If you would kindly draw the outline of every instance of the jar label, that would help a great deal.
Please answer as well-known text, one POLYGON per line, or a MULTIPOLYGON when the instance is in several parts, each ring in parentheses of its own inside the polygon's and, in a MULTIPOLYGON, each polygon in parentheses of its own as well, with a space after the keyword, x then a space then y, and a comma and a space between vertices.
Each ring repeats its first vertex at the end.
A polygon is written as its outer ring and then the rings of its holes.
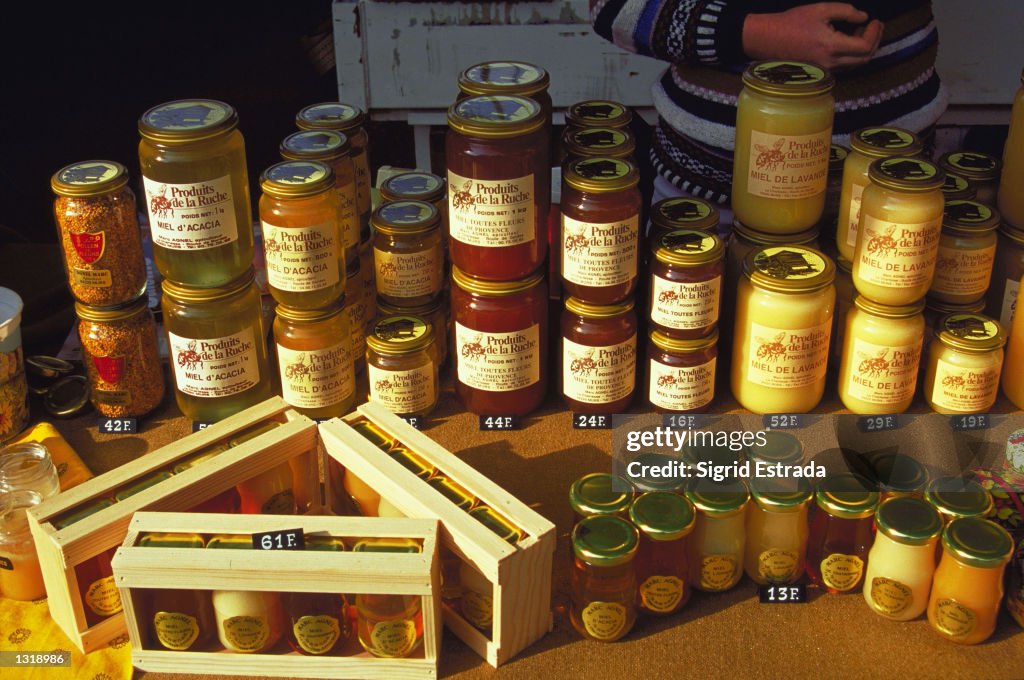
POLYGON ((353 185, 349 184, 336 188, 335 192, 339 203, 339 221, 343 242, 343 249, 358 247, 360 241, 360 221, 356 209, 356 191, 353 185))
POLYGON ((718 276, 705 281, 684 283, 671 281, 655 275, 652 279, 650 320, 657 325, 667 328, 679 330, 689 330, 707 328, 718 321, 720 304, 722 277, 718 276))
POLYGON ((248 652, 255 652, 260 650, 265 646, 270 634, 268 622, 265 616, 236 616, 225 619, 222 624, 224 639, 228 642, 224 645, 235 651, 248 652))
POLYGON ((973 610, 950 598, 936 600, 934 617, 936 625, 941 632, 953 638, 965 637, 975 630, 977 617, 973 610))
POLYGON ((996 250, 996 243, 985 248, 966 250, 954 248, 939 247, 934 276, 929 292, 956 295, 974 295, 980 297, 988 290, 991 279, 996 250))
POLYGON ((76 254, 83 264, 93 264, 101 259, 105 251, 106 240, 105 235, 105 231, 98 231, 96 232, 69 232, 69 237, 76 254))
POLYGON ((303 650, 311 654, 317 655, 326 653, 332 649, 340 637, 341 629, 338 619, 334 617, 324 615, 302 616, 293 622, 293 633, 296 641, 303 650))
POLYGON ((370 637, 370 646, 376 655, 386 657, 405 657, 415 648, 417 641, 416 623, 411 620, 398 620, 396 621, 382 621, 374 624, 370 637))
POLYGON ((370 363, 368 365, 369 376, 369 400, 378 402, 391 412, 406 414, 427 411, 434 405, 437 399, 437 374, 433 361, 413 369, 397 371, 385 370, 370 363))
POLYGON ((826 367, 831 325, 830 321, 820 325, 801 329, 779 329, 751 322, 748 352, 747 378, 749 382, 771 388, 790 389, 808 387, 824 379, 826 367))
POLYGON ((357 361, 365 355, 366 344, 365 344, 367 317, 366 311, 367 307, 365 302, 361 300, 353 300, 344 308, 348 316, 350 333, 350 342, 353 360, 357 361))
POLYGON ((540 324, 534 324, 520 331, 501 333, 489 333, 477 331, 455 322, 455 346, 458 380, 469 388, 503 393, 526 388, 540 381, 540 324))
POLYGON ((379 294, 401 298, 437 295, 442 290, 443 267, 443 256, 439 242, 426 250, 412 253, 391 253, 377 248, 373 248, 373 258, 375 273, 376 289, 379 294))
POLYGON ((939 358, 936 363, 934 383, 931 396, 932 403, 939 407, 953 411, 979 413, 987 411, 995 402, 998 391, 1001 363, 994 354, 992 365, 986 370, 979 370, 962 367, 939 358))
POLYGON ((121 406, 125 407, 130 406, 132 401, 130 392, 126 390, 109 390, 93 388, 91 392, 92 397, 96 403, 112 406, 121 406))
POLYGON ((635 215, 626 220, 610 223, 588 223, 562 215, 562 239, 561 272, 564 279, 577 285, 595 287, 608 287, 626 284, 637 276, 638 266, 638 255, 639 215, 635 215))
POLYGON ((356 197, 359 213, 366 213, 370 211, 371 207, 371 194, 370 189, 371 185, 370 172, 368 161, 368 156, 365 147, 353 148, 352 158, 355 172, 355 179, 356 197))
POLYGON ((563 338, 563 392, 566 397, 579 402, 594 404, 610 403, 625 398, 634 391, 636 371, 636 334, 628 340, 614 345, 604 346, 585 345, 563 338))
POLYGON ((642 605, 649 611, 659 613, 670 613, 677 607, 682 600, 684 592, 684 583, 679 577, 668 575, 663 576, 651 575, 639 586, 639 592, 642 605))
POLYGON ((96 580, 90 584, 85 594, 85 602, 91 611, 96 615, 106 617, 122 611, 122 603, 113 576, 109 576, 96 580))
POLYGON ((883 405, 893 405, 907 403, 912 400, 915 389, 922 348, 921 344, 895 346, 884 346, 867 342, 855 337, 852 343, 852 356, 848 357, 849 365, 849 381, 844 387, 850 397, 869 403, 883 405))
POLYGON ((747 185, 747 193, 760 197, 775 199, 805 199, 823 194, 826 189, 828 174, 828 164, 831 142, 831 127, 818 132, 804 135, 776 135, 755 130, 751 130, 747 185))
POLYGON ((650 375, 649 400, 652 405, 671 411, 685 411, 704 407, 713 400, 715 390, 716 358, 697 366, 675 367, 663 364, 653 359, 650 360, 650 375))
POLYGON ((735 584, 737 573, 737 559, 731 555, 706 555, 701 560, 700 587, 705 590, 712 591, 724 590, 735 584))
POLYGON ((617 639, 624 634, 627 621, 627 608, 620 603, 593 601, 586 605, 580 614, 584 627, 589 635, 596 640, 609 641, 617 639))
POLYGON ((490 629, 493 622, 493 602, 491 594, 480 593, 471 589, 466 589, 461 599, 461 610, 464 618, 476 627, 485 630, 490 629))
POLYGON ((269 285, 279 290, 294 292, 316 291, 336 285, 340 282, 339 273, 339 256, 342 245, 338 243, 336 222, 329 222, 307 227, 278 227, 263 221, 262 226, 267 275, 269 285))
POLYGON ((787 584, 793 582, 798 575, 797 570, 799 563, 799 556, 797 552, 778 549, 772 549, 761 552, 758 558, 758 575, 769 584, 787 584))
POLYGON ((851 186, 851 193, 849 213, 849 229, 847 233, 846 244, 852 248, 856 247, 861 214, 862 197, 865 185, 854 182, 851 186))
POLYGON ((72 282, 77 286, 92 288, 108 288, 112 286, 112 275, 109 270, 101 269, 85 269, 76 267, 71 269, 72 282))
POLYGON ((859 262, 854 276, 865 282, 887 288, 911 288, 929 284, 933 276, 937 254, 941 225, 940 220, 909 224, 897 224, 879 219, 865 214, 861 221, 864 232, 863 236, 864 244, 859 253, 859 262))
POLYGON ((347 343, 339 342, 323 349, 300 351, 277 345, 277 350, 283 399, 289 404, 299 409, 312 409, 328 407, 343 402, 355 393, 355 381, 352 356, 347 350, 347 343))
POLYGON ((158 246, 173 250, 202 250, 227 245, 238 240, 238 231, 230 176, 226 175, 218 178, 200 182, 183 184, 163 183, 143 177, 145 196, 153 243, 158 246))
POLYGON ((535 183, 533 174, 517 178, 497 180, 470 179, 448 170, 448 208, 450 237, 467 245, 482 247, 508 247, 535 241, 537 224, 536 206, 534 201, 535 183))
POLYGON ((863 572, 864 562, 859 556, 835 553, 827 556, 820 564, 822 579, 828 587, 838 591, 847 591, 856 587, 860 582, 863 572))
POLYGON ((1000 314, 1000 322, 1004 329, 1011 329, 1013 324, 1016 304, 1020 282, 1014 279, 1006 279, 1000 314))
POLYGON ((292 489, 286 489, 277 493, 272 496, 262 504, 260 514, 271 515, 283 515, 296 514, 296 500, 292 489))
POLYGON ((218 398, 238 394, 258 385, 261 379, 256 351, 255 336, 252 327, 248 327, 235 334, 213 339, 195 339, 183 337, 168 331, 170 355, 173 359, 174 375, 177 389, 184 394, 204 398, 218 398))
POLYGON ((196 618, 183 613, 171 612, 157 612, 153 619, 153 626, 159 643, 164 647, 171 650, 180 651, 188 650, 198 637, 199 633, 199 626, 196 618))
POLYGON ((882 577, 876 577, 872 579, 870 590, 870 597, 875 609, 885 615, 896 617, 901 615, 910 608, 913 603, 913 593, 910 587, 897 581, 882 577))
POLYGON ((90 359, 100 379, 104 382, 113 385, 119 383, 124 376, 126 368, 126 361, 124 356, 91 356, 90 359))

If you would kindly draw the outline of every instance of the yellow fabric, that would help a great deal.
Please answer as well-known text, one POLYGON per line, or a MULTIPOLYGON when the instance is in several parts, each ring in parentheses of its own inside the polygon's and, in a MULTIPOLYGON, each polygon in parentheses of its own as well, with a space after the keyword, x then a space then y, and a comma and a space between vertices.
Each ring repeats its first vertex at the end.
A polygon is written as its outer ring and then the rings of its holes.
POLYGON ((40 422, 28 430, 21 436, 16 439, 11 443, 32 442, 38 442, 47 448, 54 463, 57 468, 61 490, 67 490, 93 477, 92 473, 77 454, 53 425, 47 422, 40 422))

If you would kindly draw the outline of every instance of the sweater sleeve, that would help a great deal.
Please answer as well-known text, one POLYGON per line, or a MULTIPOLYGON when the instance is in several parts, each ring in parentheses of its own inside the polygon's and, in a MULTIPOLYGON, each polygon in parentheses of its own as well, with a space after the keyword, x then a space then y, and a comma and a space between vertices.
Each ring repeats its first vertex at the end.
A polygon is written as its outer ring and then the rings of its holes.
POLYGON ((591 18, 596 33, 624 50, 674 63, 705 64, 734 63, 742 60, 742 28, 746 10, 740 0, 591 0, 591 18))

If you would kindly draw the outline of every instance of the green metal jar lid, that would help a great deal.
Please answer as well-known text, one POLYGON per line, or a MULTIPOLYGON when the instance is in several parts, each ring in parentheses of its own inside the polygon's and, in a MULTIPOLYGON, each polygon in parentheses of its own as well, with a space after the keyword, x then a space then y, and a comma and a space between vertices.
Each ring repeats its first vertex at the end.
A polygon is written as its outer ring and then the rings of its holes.
POLYGON ((343 552, 346 548, 344 541, 340 538, 329 536, 314 536, 308 535, 304 537, 305 545, 305 550, 309 550, 325 552, 343 552))
POLYGON ((154 107, 145 112, 138 121, 138 129, 142 137, 156 142, 173 143, 185 143, 203 140, 226 133, 238 126, 238 116, 233 107, 221 101, 208 99, 190 99, 168 102, 154 107))
POLYGON ((335 177, 333 170, 326 164, 313 160, 286 161, 272 165, 263 172, 260 179, 261 189, 264 193, 279 198, 303 198, 312 196, 334 189, 335 177))
POLYGON ((577 558, 590 565, 604 567, 611 567, 628 563, 635 555, 639 541, 638 530, 626 520, 615 516, 593 516, 582 519, 574 528, 572 534, 573 553, 577 558))
POLYGON ((883 491, 906 493, 913 492, 922 492, 926 489, 929 479, 927 470, 923 465, 911 456, 901 454, 897 451, 884 453, 870 458, 870 464, 883 491))
POLYGON ((634 525, 649 538, 659 541, 670 541, 680 539, 692 531, 695 521, 695 508, 687 498, 679 494, 662 491, 652 491, 643 494, 636 498, 630 507, 629 516, 634 525))
POLYGON ((83 505, 75 506, 65 513, 50 522, 59 530, 63 529, 76 523, 113 505, 114 501, 110 499, 97 499, 99 500, 90 501, 83 505))
POLYGON ((824 478, 818 483, 815 496, 817 505, 831 515, 846 519, 859 519, 873 516, 879 501, 879 493, 870 481, 859 475, 848 473, 844 473, 824 478))
POLYGON ((572 127, 601 127, 620 128, 628 126, 632 119, 632 111, 623 104, 609 100, 585 100, 569 105, 565 115, 566 125, 572 127))
POLYGON ((634 496, 630 483, 622 477, 606 473, 592 473, 582 477, 574 482, 569 491, 569 501, 573 510, 582 517, 594 515, 609 515, 626 514, 634 496), (620 490, 616 490, 613 486, 619 486, 620 490))
POLYGON ((568 162, 563 169, 563 182, 568 186, 581 192, 598 193, 606 193, 625 190, 635 187, 640 179, 639 170, 635 164, 628 159, 596 156, 581 158, 568 162))
POLYGON ((287 136, 280 144, 279 151, 282 157, 287 160, 308 160, 331 161, 351 154, 351 145, 347 136, 342 133, 332 130, 303 130, 287 136))
POLYGON ((356 106, 340 102, 325 102, 308 106, 299 111, 295 119, 296 126, 303 130, 314 129, 326 129, 345 132, 362 127, 366 119, 366 114, 356 106))
POLYGON ((60 169, 51 178, 51 188, 56 194, 69 197, 90 196, 111 192, 124 186, 128 181, 127 169, 121 164, 113 161, 97 160, 91 160, 70 164, 60 169))
POLYGON ((475 519, 492 532, 507 542, 514 545, 524 538, 524 533, 489 506, 483 505, 479 505, 468 512, 469 516, 475 519))
POLYGON ((792 434, 781 430, 766 430, 764 434, 764 445, 755 444, 749 447, 747 454, 750 459, 756 461, 761 461, 771 464, 779 463, 784 464, 794 464, 802 461, 804 452, 802 444, 798 438, 792 434))
POLYGON ((114 497, 115 501, 122 502, 131 497, 149 488, 169 479, 173 476, 171 472, 164 471, 151 475, 150 477, 135 481, 132 485, 120 488, 115 492, 114 497))
POLYGON ((1000 173, 1000 161, 992 156, 981 152, 969 151, 954 151, 947 153, 940 157, 939 162, 940 167, 958 174, 973 182, 986 182, 996 180, 1000 173))
POLYGON ((910 496, 903 496, 887 499, 877 508, 875 519, 878 530, 896 542, 909 545, 923 545, 937 538, 943 529, 943 522, 938 512, 926 501, 910 496))
POLYGON ((225 534, 213 535, 206 541, 206 549, 234 549, 249 550, 253 549, 251 535, 225 534))
POLYGON ((744 273, 753 286, 774 292, 789 293, 806 293, 816 291, 831 285, 835 278, 835 266, 832 260, 823 253, 815 249, 804 246, 787 245, 770 247, 751 251, 744 260, 744 273))
POLYGON ((635 139, 630 131, 624 128, 600 127, 589 127, 581 128, 567 127, 561 140, 568 156, 590 157, 599 156, 618 158, 631 157, 635 151, 636 145, 635 139))
POLYGON ((990 492, 975 480, 960 477, 946 476, 934 479, 928 484, 925 494, 925 499, 945 517, 950 518, 973 517, 984 517, 991 513, 994 503, 990 492))
POLYGON ((922 192, 938 190, 945 184, 945 173, 932 163, 918 157, 895 156, 876 160, 870 164, 868 172, 869 178, 873 183, 888 189, 906 192, 922 192))
POLYGON ((694 267, 719 261, 725 254, 724 242, 714 233, 690 229, 678 229, 662 234, 654 244, 654 255, 657 260, 666 264, 687 267, 694 267))
POLYGON ((749 484, 751 497, 758 506, 770 512, 779 512, 796 511, 808 504, 812 497, 813 493, 810 482, 804 477, 753 477, 749 484))
POLYGON ((686 486, 685 495, 696 508, 706 514, 719 518, 732 515, 743 510, 749 499, 749 492, 747 486, 742 480, 734 479, 726 479, 716 483, 712 477, 696 477, 690 479, 686 486))
POLYGON ((831 91, 835 82, 833 77, 829 71, 814 64, 795 61, 772 60, 752 63, 743 72, 742 81, 745 86, 764 94, 792 97, 804 97, 825 94, 831 91))
POLYGON ((447 116, 449 127, 458 133, 487 138, 503 138, 520 136, 539 130, 546 122, 538 103, 531 99, 509 95, 484 95, 471 97, 455 103, 449 108, 447 116))
POLYGON ((983 568, 995 568, 1003 566, 1010 558, 1014 546, 1013 539, 1007 531, 997 524, 988 520, 975 517, 957 518, 947 525, 943 533, 942 543, 945 550, 959 562, 971 566, 983 568))
POLYGON ((669 492, 682 492, 686 479, 674 474, 666 476, 655 476, 649 473, 643 474, 644 468, 658 468, 659 472, 664 471, 672 473, 678 470, 681 460, 677 457, 665 453, 649 452, 644 452, 636 455, 630 462, 639 464, 641 474, 637 476, 630 475, 629 481, 638 492, 664 491, 669 492))
POLYGON ((474 507, 477 503, 477 499, 469 492, 448 478, 442 475, 436 475, 427 480, 427 484, 433 488, 458 507, 463 510, 468 511, 474 507))
POLYGON ((392 235, 401 234, 405 235, 426 232, 437 227, 440 222, 440 215, 437 209, 430 203, 420 200, 401 199, 383 204, 374 211, 371 217, 371 224, 375 230, 385 234, 392 235))
POLYGON ((923 143, 913 132, 897 127, 889 127, 875 126, 860 129, 850 135, 851 148, 864 155, 875 158, 894 156, 913 156, 919 154, 923 149, 923 143))
POLYGON ((550 82, 550 76, 546 70, 538 66, 526 62, 506 61, 490 61, 471 66, 463 71, 458 78, 458 86, 461 91, 469 95, 510 94, 528 96, 546 90, 550 82))
POLYGON ((654 204, 651 209, 651 216, 652 224, 661 229, 670 231, 680 229, 702 231, 714 230, 720 223, 720 212, 716 206, 702 199, 686 196, 680 196, 663 199, 654 204))
POLYGON ((944 344, 960 351, 971 353, 982 353, 998 350, 1006 344, 1006 334, 1002 327, 997 321, 981 314, 960 313, 947 315, 938 320, 936 324, 936 337, 944 344))
POLYGON ((952 229, 976 235, 993 231, 998 228, 1001 220, 999 213, 985 204, 971 200, 946 200, 942 225, 944 229, 952 229))
POLYGON ((973 200, 976 196, 976 190, 969 182, 966 178, 952 172, 947 171, 945 181, 941 189, 944 197, 947 201, 954 200, 973 200))
POLYGON ((397 462, 421 479, 426 480, 433 476, 437 469, 432 464, 410 449, 404 446, 394 446, 387 451, 388 455, 397 462))
POLYGON ((383 182, 380 187, 381 198, 390 201, 396 201, 402 199, 411 199, 431 202, 443 198, 445 194, 445 183, 443 178, 428 172, 416 171, 411 171, 394 175, 383 182))
POLYGON ((374 325, 372 333, 367 335, 365 339, 367 346, 375 352, 391 356, 412 354, 428 347, 433 343, 434 332, 430 323, 426 320, 418 316, 405 314, 379 318, 374 325))

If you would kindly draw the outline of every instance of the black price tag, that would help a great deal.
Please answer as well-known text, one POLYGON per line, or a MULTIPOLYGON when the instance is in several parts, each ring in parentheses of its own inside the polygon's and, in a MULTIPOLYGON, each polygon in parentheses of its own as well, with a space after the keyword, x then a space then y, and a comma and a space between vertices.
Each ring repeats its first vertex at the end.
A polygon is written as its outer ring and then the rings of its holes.
POLYGON ((859 417, 857 422, 859 430, 863 433, 872 433, 899 430, 902 426, 899 416, 894 414, 888 415, 880 415, 859 417))
POLYGON ((665 427, 683 429, 699 429, 704 427, 708 424, 710 419, 707 416, 698 414, 662 414, 662 425, 665 427))
POLYGON ((135 418, 100 418, 98 426, 99 432, 103 434, 134 434, 138 432, 138 420, 135 418))
POLYGON ((302 529, 292 529, 290 530, 285 530, 265 532, 252 535, 252 541, 253 549, 260 550, 305 550, 304 534, 302 529))
POLYGON ((194 433, 205 429, 213 423, 198 421, 192 421, 192 432, 194 433))
POLYGON ((763 417, 763 427, 767 430, 794 429, 798 429, 804 427, 804 416, 801 414, 765 414, 763 417))
POLYGON ((520 425, 519 417, 514 415, 495 415, 487 416, 481 415, 479 418, 479 430, 484 431, 506 431, 519 429, 520 425))
POLYGON ((589 414, 573 413, 572 418, 573 429, 612 429, 612 420, 611 416, 603 414, 589 414))
POLYGON ((400 416, 404 421, 414 428, 418 430, 422 430, 425 424, 423 418, 419 416, 400 416))
POLYGON ((958 415, 950 417, 950 426, 953 431, 961 432, 982 430, 989 429, 992 425, 992 417, 988 414, 967 414, 965 415, 958 415))
POLYGON ((758 590, 760 603, 765 604, 771 604, 806 603, 807 599, 806 586, 802 584, 796 585, 759 585, 758 590))

